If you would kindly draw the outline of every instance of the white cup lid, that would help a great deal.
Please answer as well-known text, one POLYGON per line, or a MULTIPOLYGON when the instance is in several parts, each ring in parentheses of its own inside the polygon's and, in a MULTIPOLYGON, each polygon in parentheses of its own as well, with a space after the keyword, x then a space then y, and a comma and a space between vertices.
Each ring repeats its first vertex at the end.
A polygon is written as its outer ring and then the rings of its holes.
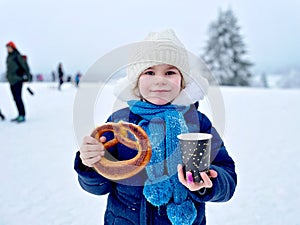
POLYGON ((213 136, 211 134, 205 133, 183 133, 185 134, 181 134, 177 135, 177 138, 181 140, 191 141, 206 140, 211 139, 213 136))

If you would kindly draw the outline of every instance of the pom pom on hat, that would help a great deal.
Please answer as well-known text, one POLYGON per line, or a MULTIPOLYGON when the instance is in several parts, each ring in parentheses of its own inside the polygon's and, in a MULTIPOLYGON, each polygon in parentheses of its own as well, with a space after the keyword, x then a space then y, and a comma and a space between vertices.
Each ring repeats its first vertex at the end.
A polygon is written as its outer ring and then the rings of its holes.
POLYGON ((8 46, 14 49, 16 49, 16 46, 14 42, 11 41, 7 43, 6 46, 8 46))

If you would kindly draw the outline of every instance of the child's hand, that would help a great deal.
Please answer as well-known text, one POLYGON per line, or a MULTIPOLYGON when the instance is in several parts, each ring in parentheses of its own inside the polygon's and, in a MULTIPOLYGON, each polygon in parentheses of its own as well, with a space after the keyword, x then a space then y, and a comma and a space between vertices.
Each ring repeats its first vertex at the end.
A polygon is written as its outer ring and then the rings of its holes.
POLYGON ((210 178, 216 178, 218 174, 217 173, 215 170, 209 170, 209 176, 205 173, 207 172, 200 172, 200 174, 202 179, 203 180, 199 183, 193 181, 192 173, 188 171, 186 174, 186 178, 188 178, 185 180, 183 171, 182 166, 183 165, 178 165, 178 175, 179 181, 191 191, 197 191, 201 189, 202 188, 210 188, 214 185, 213 184, 210 178))
POLYGON ((83 164, 89 167, 92 167, 94 163, 98 162, 101 158, 103 155, 104 157, 105 150, 104 146, 102 143, 106 141, 106 139, 105 137, 101 137, 100 140, 100 142, 96 139, 92 137, 88 136, 84 137, 82 145, 80 148, 80 157, 82 161, 83 164))

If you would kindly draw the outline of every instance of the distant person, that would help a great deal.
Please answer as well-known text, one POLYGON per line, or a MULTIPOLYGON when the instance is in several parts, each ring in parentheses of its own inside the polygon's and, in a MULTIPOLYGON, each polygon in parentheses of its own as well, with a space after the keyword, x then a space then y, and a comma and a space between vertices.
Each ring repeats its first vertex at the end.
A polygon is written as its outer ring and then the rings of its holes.
POLYGON ((55 72, 53 70, 52 72, 52 82, 55 82, 56 78, 55 72))
POLYGON ((38 74, 37 77, 37 81, 41 82, 44 81, 44 76, 42 74, 38 74))
POLYGON ((2 113, 0 108, 0 116, 1 120, 5 120, 5 117, 2 113))
POLYGON ((32 80, 32 76, 27 62, 23 56, 20 53, 16 47, 15 43, 13 42, 9 42, 6 44, 7 52, 8 50, 8 55, 6 60, 7 68, 6 75, 7 79, 10 84, 10 89, 17 107, 19 115, 15 118, 10 121, 20 123, 25 121, 25 109, 24 104, 22 98, 22 92, 23 82, 27 81, 31 82, 32 80))
POLYGON ((61 87, 64 81, 63 80, 64 73, 63 70, 62 63, 59 63, 58 68, 58 73, 59 83, 58 90, 61 90, 61 87))
POLYGON ((75 86, 78 87, 79 87, 79 84, 81 76, 82 76, 80 72, 78 72, 75 77, 75 86))

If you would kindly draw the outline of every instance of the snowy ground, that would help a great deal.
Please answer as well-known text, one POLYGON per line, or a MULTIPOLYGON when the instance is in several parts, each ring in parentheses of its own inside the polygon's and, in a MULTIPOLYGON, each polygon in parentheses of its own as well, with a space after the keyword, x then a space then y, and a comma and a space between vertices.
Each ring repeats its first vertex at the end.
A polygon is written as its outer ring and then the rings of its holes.
MULTIPOLYGON (((106 202, 106 197, 92 196, 79 188, 73 168, 73 160, 78 144, 73 131, 73 106, 76 88, 69 84, 65 85, 60 93, 56 88, 56 84, 50 83, 34 83, 30 85, 35 92, 35 96, 30 96, 24 89, 24 98, 27 111, 27 122, 22 124, 11 123, 9 119, 16 116, 16 110, 7 83, 0 83, 0 108, 8 119, 0 123, 0 162, 1 180, 0 191, 0 225, 99 225, 103 224, 103 218, 106 202)), ((228 151, 236 162, 238 177, 238 188, 232 200, 226 203, 207 203, 207 215, 208 225, 295 225, 300 224, 299 212, 300 200, 299 187, 300 181, 299 144, 300 104, 299 106, 300 90, 274 90, 234 88, 221 88, 226 108, 226 121, 225 140, 228 151)))

